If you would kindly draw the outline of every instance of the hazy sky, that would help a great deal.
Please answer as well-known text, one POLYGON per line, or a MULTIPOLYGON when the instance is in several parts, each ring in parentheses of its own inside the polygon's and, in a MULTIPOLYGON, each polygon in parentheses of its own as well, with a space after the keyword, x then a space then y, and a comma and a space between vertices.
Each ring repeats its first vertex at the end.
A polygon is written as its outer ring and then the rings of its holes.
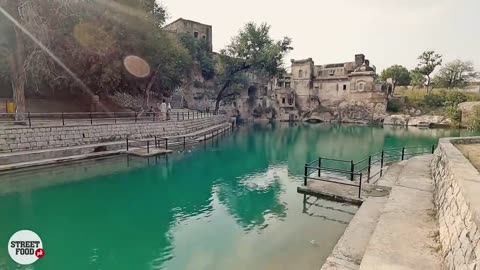
POLYGON ((316 64, 321 64, 350 61, 354 61, 354 54, 363 53, 379 71, 388 66, 399 63, 410 69, 416 66, 418 55, 425 50, 434 50, 444 55, 444 61, 458 59, 474 61, 476 69, 480 69, 480 0, 305 0, 301 1, 271 0, 243 0, 239 1, 223 0, 159 0, 167 7, 172 21, 180 17, 197 21, 213 26, 213 44, 215 52, 223 48, 245 23, 249 21, 269 23, 272 27, 271 32, 276 39, 286 35, 292 38, 294 50, 287 59, 313 58, 316 64))

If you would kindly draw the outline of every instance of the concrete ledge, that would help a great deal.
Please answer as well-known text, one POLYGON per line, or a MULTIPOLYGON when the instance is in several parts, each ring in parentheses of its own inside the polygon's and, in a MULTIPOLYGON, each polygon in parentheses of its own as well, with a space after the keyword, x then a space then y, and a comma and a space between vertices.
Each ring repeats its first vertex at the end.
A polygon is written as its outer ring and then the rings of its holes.
POLYGON ((320 270, 329 270, 346 269, 350 270, 359 269, 363 256, 367 248, 368 244, 377 224, 388 197, 371 197, 366 199, 349 224, 343 235, 335 247, 331 255, 328 258, 320 270))
POLYGON ((125 153, 125 150, 117 150, 115 151, 106 151, 102 152, 71 156, 58 158, 47 159, 25 162, 17 163, 5 165, 0 165, 0 172, 11 170, 31 167, 49 165, 61 163, 81 160, 86 159, 91 159, 101 157, 111 156, 120 154, 125 153))

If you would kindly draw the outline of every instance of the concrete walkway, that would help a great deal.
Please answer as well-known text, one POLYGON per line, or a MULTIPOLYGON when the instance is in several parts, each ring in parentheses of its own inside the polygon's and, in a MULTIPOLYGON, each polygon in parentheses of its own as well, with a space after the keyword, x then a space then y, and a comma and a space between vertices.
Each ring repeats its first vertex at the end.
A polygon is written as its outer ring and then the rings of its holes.
POLYGON ((440 269, 440 258, 438 253, 439 245, 434 238, 438 231, 434 215, 432 180, 430 176, 430 163, 432 155, 411 158, 405 164, 397 181, 393 186, 390 196, 369 243, 360 266, 361 270, 390 269, 417 269, 421 270, 428 269, 440 269))

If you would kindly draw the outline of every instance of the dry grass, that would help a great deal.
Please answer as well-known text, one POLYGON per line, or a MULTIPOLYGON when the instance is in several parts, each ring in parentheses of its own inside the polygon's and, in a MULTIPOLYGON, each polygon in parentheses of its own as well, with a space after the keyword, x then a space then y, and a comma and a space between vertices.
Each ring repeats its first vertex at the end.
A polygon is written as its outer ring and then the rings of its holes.
MULTIPOLYGON (((427 94, 425 89, 421 88, 416 88, 412 90, 411 87, 397 87, 395 90, 395 95, 398 96, 404 96, 413 101, 423 101, 424 98, 427 94)), ((480 101, 480 93, 475 93, 471 92, 463 91, 459 89, 434 88, 431 92, 432 93, 439 93, 443 91, 460 91, 466 95, 468 99, 468 101, 480 101)))
POLYGON ((462 153, 472 164, 480 173, 480 144, 457 144, 455 145, 462 153))

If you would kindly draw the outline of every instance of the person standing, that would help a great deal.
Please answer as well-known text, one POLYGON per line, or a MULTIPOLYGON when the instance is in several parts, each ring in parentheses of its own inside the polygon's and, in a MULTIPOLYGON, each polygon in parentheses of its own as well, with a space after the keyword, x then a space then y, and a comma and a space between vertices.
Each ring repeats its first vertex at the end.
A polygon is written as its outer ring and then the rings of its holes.
POLYGON ((160 106, 160 108, 161 116, 162 120, 166 120, 167 110, 167 105, 165 101, 166 100, 163 100, 160 106))
POLYGON ((170 120, 171 110, 172 110, 170 102, 168 102, 167 107, 167 120, 170 120))

